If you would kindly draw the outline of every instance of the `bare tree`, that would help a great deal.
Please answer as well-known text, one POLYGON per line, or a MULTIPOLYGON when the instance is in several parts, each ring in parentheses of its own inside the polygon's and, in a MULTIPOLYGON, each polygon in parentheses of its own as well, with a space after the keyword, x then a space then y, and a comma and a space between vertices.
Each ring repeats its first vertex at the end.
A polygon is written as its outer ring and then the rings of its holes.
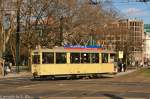
MULTIPOLYGON (((21 42, 20 47, 22 49, 21 52, 22 55, 25 55, 26 52, 30 53, 30 50, 35 48, 37 44, 38 45, 44 46, 50 48, 56 45, 61 42, 59 38, 63 39, 63 44, 84 44, 88 41, 89 35, 93 34, 92 35, 95 40, 98 40, 104 30, 107 34, 107 32, 104 27, 109 23, 114 22, 112 21, 116 20, 117 15, 115 12, 113 15, 113 11, 109 13, 104 10, 103 10, 101 5, 92 5, 88 3, 89 2, 85 0, 81 2, 79 1, 81 0, 25 0, 21 0, 20 7, 20 18, 21 23, 20 30, 21 30, 20 35, 21 42)), ((12 25, 10 34, 11 33, 8 40, 9 40, 9 45, 11 49, 14 58, 15 56, 15 37, 13 33, 14 33, 16 26, 16 22, 14 21, 12 22, 13 26, 12 25), (12 37, 10 40, 10 36, 12 37)), ((15 18, 16 17, 11 18, 14 20, 15 18)), ((28 56, 26 57, 29 57, 29 53, 28 56)))

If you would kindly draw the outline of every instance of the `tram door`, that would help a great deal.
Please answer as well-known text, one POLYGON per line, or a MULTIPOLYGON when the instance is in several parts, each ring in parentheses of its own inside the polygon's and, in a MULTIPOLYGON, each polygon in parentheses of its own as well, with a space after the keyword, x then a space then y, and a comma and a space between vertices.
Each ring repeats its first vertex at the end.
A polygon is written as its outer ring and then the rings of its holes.
POLYGON ((110 63, 114 63, 114 71, 117 71, 117 54, 113 53, 110 53, 110 63))

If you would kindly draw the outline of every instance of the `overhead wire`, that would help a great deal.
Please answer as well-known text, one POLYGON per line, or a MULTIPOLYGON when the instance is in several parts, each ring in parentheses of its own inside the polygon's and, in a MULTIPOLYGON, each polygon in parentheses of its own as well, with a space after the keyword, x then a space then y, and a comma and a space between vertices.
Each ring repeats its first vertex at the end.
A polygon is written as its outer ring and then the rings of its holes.
MULTIPOLYGON (((133 6, 131 5, 135 6, 133 5, 137 6, 138 3, 138 5, 141 4, 139 5, 143 4, 147 6, 147 7, 143 9, 144 8, 140 8, 142 12, 143 11, 150 11, 150 5, 149 7, 150 1, 150 0, 149 0, 146 2, 143 1, 145 0, 141 1, 143 0, 127 0, 121 1, 117 0, 98 0, 100 1, 104 3, 105 2, 112 2, 112 6, 119 12, 121 12, 120 9, 119 9, 115 6, 120 6, 120 3, 122 5, 126 5, 133 6)), ((145 16, 144 14, 142 17, 150 17, 147 15, 145 16)), ((125 13, 124 15, 126 16, 125 13)), ((95 0, 97 1, 99 1, 97 0, 95 0)), ((123 14, 123 13, 122 12, 122 14, 123 14)))
POLYGON ((143 0, 123 0, 125 1, 121 0, 123 1, 115 0, 101 0, 99 1, 106 2, 111 2, 112 3, 111 7, 112 5, 115 10, 116 8, 116 11, 120 13, 122 15, 127 18, 136 18, 144 20, 144 19, 148 19, 149 21, 150 16, 149 12, 150 14, 150 0, 149 0, 146 2, 143 1, 145 0, 141 1, 143 0), (135 8, 139 9, 140 12, 138 12, 142 14, 140 15, 136 15, 138 16, 134 15, 135 16, 128 14, 126 14, 120 10, 117 6, 121 6, 119 5, 123 5, 131 7, 133 6, 133 8, 137 9, 135 8), (145 7, 140 7, 143 6, 145 7))
POLYGON ((122 2, 118 1, 119 2, 115 1, 114 3, 114 0, 111 0, 114 6, 115 6, 121 5, 119 4, 126 5, 124 4, 132 6, 133 4, 133 6, 136 5, 137 6, 136 2, 137 3, 138 3, 146 5, 147 7, 143 9, 141 8, 139 8, 143 11, 146 11, 144 10, 149 11, 150 11, 150 5, 149 7, 150 2, 138 2, 134 0, 135 1, 132 0, 132 3, 131 0, 128 0, 123 2, 121 1, 122 2), (118 2, 118 5, 117 4, 118 2))
MULTIPOLYGON (((120 1, 116 0, 111 0, 113 4, 115 7, 116 9, 118 5, 119 6, 122 5, 129 6, 127 5, 132 6, 134 6, 132 7, 137 6, 137 8, 139 4, 140 6, 139 5, 140 9, 139 7, 141 13, 143 10, 143 12, 146 11, 146 14, 140 14, 142 15, 135 17, 138 18, 143 18, 141 19, 145 18, 146 19, 150 17, 149 12, 150 14, 150 7, 149 3, 150 5, 150 0, 147 2, 137 2, 140 0, 136 1, 138 0, 131 0, 133 1, 129 0, 120 1), (142 4, 142 6, 146 5, 144 8, 140 7, 142 4)), ((127 17, 129 18, 133 18, 133 16, 131 15, 126 14, 127 17)), ((119 7, 118 9, 120 10, 119 7)), ((123 13, 123 12, 122 11, 122 13, 123 13)))

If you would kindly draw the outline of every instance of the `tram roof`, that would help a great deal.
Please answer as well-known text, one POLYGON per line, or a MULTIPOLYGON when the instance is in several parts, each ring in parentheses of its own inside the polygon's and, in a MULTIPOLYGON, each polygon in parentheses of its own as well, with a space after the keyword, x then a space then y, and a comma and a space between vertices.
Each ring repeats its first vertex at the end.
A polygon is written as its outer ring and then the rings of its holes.
POLYGON ((101 48, 69 48, 59 47, 55 47, 51 49, 45 48, 43 48, 32 50, 32 52, 41 52, 39 51, 44 52, 82 52, 93 53, 91 52, 96 53, 100 52, 107 53, 117 53, 115 51, 109 50, 105 50, 101 48))

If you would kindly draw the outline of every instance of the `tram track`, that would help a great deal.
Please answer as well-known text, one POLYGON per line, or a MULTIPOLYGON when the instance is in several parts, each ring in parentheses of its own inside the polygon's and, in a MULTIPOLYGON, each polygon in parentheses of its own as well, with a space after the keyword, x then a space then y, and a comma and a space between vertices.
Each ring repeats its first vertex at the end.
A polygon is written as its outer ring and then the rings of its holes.
POLYGON ((80 79, 74 80, 33 80, 30 78, 16 78, 18 79, 13 79, 7 80, 9 79, 4 80, 0 80, 0 85, 15 85, 19 84, 19 85, 34 84, 40 84, 38 83, 43 84, 51 84, 49 85, 54 84, 60 84, 71 85, 69 84, 78 85, 78 84, 85 85, 92 85, 90 84, 95 85, 105 85, 120 86, 137 86, 150 87, 150 83, 138 82, 125 82, 121 81, 123 82, 119 81, 101 81, 104 79, 90 79, 84 80, 80 79))
POLYGON ((116 86, 114 85, 119 86, 117 85, 122 86, 143 86, 147 87, 145 86, 150 87, 150 83, 136 82, 122 82, 118 81, 120 82, 116 81, 109 81, 95 80, 91 79, 89 80, 62 80, 56 81, 58 80, 54 81, 56 80, 51 80, 41 81, 43 84, 49 82, 49 84, 75 84, 73 85, 79 84, 86 85, 91 84, 106 85, 113 85, 116 86))
MULTIPOLYGON (((150 96, 150 94, 148 91, 150 87, 150 83, 129 82, 113 81, 106 81, 111 79, 104 80, 106 79, 89 79, 85 80, 81 79, 69 80, 43 80, 37 81, 33 80, 30 78, 16 78, 18 79, 13 79, 7 80, 9 79, 1 80, 0 81, 0 86, 3 86, 0 88, 6 89, 0 91, 2 94, 5 94, 5 90, 6 91, 12 94, 20 94, 26 92, 27 95, 32 96, 36 96, 59 97, 85 97, 104 97, 102 96, 108 97, 140 97, 145 99, 150 96), (115 88, 122 88, 120 89, 127 88, 125 87, 129 87, 123 91, 116 90, 115 88), (112 87, 106 90, 100 89, 103 88, 109 88, 104 86, 110 86, 112 87), (142 90, 146 89, 147 87, 147 92, 143 91, 142 90), (13 88, 17 89, 14 92, 13 88), (32 91, 32 93, 28 91, 28 90, 32 91), (11 90, 8 89, 11 88, 11 90), (136 89, 134 89, 131 88, 135 88, 136 89), (137 87, 138 90, 136 90, 137 87), (140 89, 139 87, 140 85, 140 89), (41 90, 38 90, 39 89, 41 90)), ((125 98, 121 98, 123 99, 125 98)))

